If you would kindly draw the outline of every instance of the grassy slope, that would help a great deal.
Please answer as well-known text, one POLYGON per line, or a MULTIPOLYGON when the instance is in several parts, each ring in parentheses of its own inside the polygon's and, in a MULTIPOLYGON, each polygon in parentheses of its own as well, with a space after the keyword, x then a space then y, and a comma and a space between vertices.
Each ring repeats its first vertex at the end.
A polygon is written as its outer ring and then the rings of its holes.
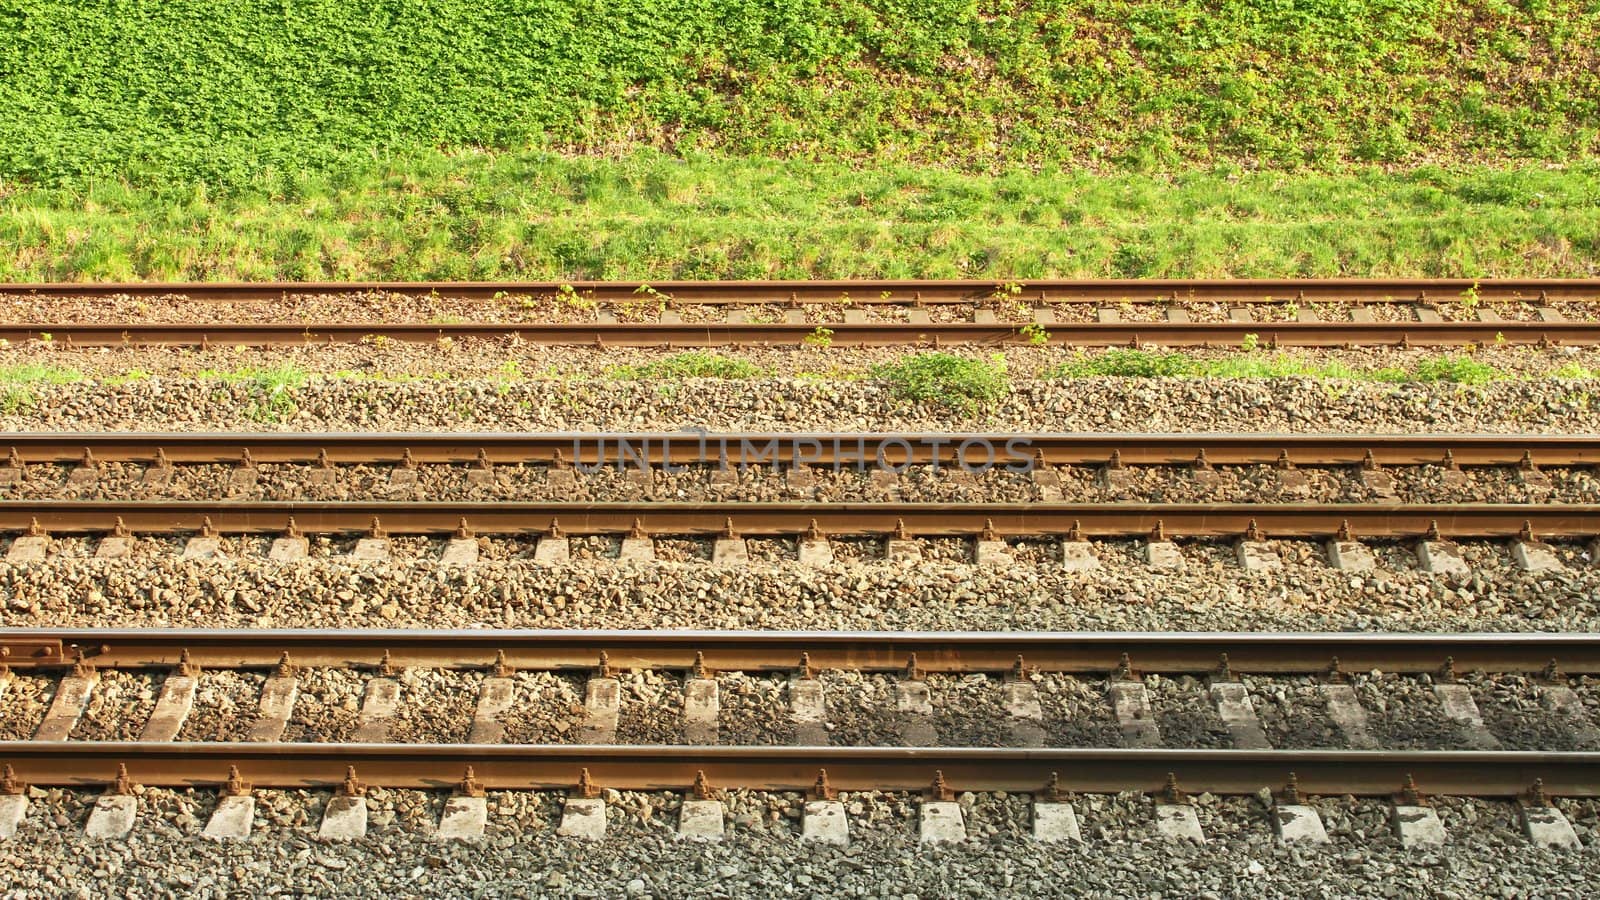
POLYGON ((1600 180, 1600 16, 1590 0, 968 0, 416 0, 0 1, 0 241, 23 252, 0 255, 0 276, 11 278, 777 276, 876 275, 1589 274, 1600 257, 1583 205, 1600 180))
POLYGON ((87 191, 28 189, 0 200, 0 242, 19 251, 0 255, 0 280, 577 278, 994 277, 1365 275, 1577 276, 1594 273, 1600 254, 1593 199, 1600 194, 1600 168, 1446 171, 1426 168, 1403 173, 1110 175, 1016 173, 994 178, 909 166, 856 171, 844 165, 721 159, 682 160, 648 152, 618 160, 507 153, 448 157, 432 153, 328 176, 309 176, 281 195, 165 196, 154 190, 105 183, 87 191))

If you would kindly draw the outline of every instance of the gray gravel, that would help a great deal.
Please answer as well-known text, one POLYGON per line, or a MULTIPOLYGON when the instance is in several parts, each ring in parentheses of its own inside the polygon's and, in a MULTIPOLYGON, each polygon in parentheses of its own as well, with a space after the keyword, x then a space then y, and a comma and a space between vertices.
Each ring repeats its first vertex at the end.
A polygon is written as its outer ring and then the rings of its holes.
POLYGON ((880 554, 881 541, 840 541, 834 566, 810 569, 789 558, 736 571, 693 561, 640 566, 609 563, 591 542, 575 542, 576 559, 566 566, 539 566, 522 557, 532 541, 493 541, 498 557, 469 568, 439 567, 440 542, 396 541, 394 563, 358 566, 340 557, 349 541, 314 542, 314 558, 297 565, 270 564, 258 539, 224 540, 228 561, 178 560, 182 539, 146 538, 129 560, 88 559, 89 542, 64 538, 45 565, 0 563, 0 626, 398 627, 709 628, 935 630, 1196 630, 1591 631, 1600 627, 1600 570, 1584 559, 1587 548, 1558 545, 1569 566, 1564 572, 1532 575, 1516 570, 1503 546, 1471 542, 1461 545, 1476 573, 1461 581, 1420 573, 1408 550, 1377 545, 1386 571, 1358 575, 1329 569, 1314 543, 1274 541, 1287 563, 1282 572, 1244 573, 1227 543, 1179 542, 1190 564, 1184 572, 1155 572, 1144 564, 1135 541, 1095 542, 1103 566, 1091 574, 1068 574, 1042 557, 991 568, 966 563, 970 544, 957 540, 928 542, 927 556, 917 564, 873 564, 859 555, 880 554))
POLYGON ((1309 749, 1347 746, 1341 731, 1328 715, 1326 704, 1318 680, 1313 678, 1264 679, 1247 677, 1242 679, 1250 692, 1252 705, 1271 746, 1282 749, 1309 749))
POLYGON ((1283 848, 1274 844, 1261 807, 1254 799, 1195 796, 1196 809, 1211 841, 1202 848, 1171 844, 1154 836, 1150 799, 1137 794, 1075 798, 1086 843, 1080 848, 1039 845, 1029 840, 1026 800, 1005 794, 960 795, 970 839, 931 849, 915 842, 916 796, 885 793, 843 794, 853 838, 846 849, 797 842, 799 795, 736 792, 726 797, 729 839, 719 844, 686 843, 672 837, 681 794, 609 792, 610 826, 606 841, 582 847, 550 835, 559 815, 556 794, 489 793, 490 829, 480 845, 441 843, 431 839, 444 793, 372 790, 369 837, 349 844, 323 843, 314 838, 327 792, 258 791, 258 825, 250 844, 220 845, 194 837, 215 803, 209 792, 141 791, 139 821, 128 840, 94 844, 80 837, 93 792, 39 791, 18 839, 0 848, 10 890, 69 897, 90 877, 104 893, 216 897, 289 892, 347 897, 428 895, 517 896, 736 896, 797 891, 800 895, 923 896, 1239 896, 1304 897, 1310 883, 1317 896, 1585 896, 1593 878, 1599 821, 1594 803, 1563 804, 1589 848, 1580 852, 1533 849, 1519 834, 1512 805, 1442 798, 1435 803, 1452 843, 1423 850, 1402 850, 1390 832, 1382 803, 1311 797, 1335 842, 1328 848, 1283 848), (1071 854, 1071 874, 1062 872, 1063 853, 1071 854))
POLYGON ((1387 748, 1460 750, 1475 749, 1457 724, 1445 716, 1441 704, 1432 690, 1432 680, 1426 676, 1413 678, 1382 674, 1367 674, 1352 677, 1352 686, 1367 712, 1370 732, 1379 745, 1387 748))
MULTIPOLYGON (((273 395, 255 378, 196 378, 204 370, 236 372, 243 364, 232 352, 13 350, 8 355, 14 365, 33 364, 89 372, 89 380, 64 384, 29 384, 31 402, 0 418, 0 428, 11 430, 256 430, 267 427, 307 430, 677 430, 688 427, 754 431, 990 428, 1029 431, 1400 431, 1584 432, 1592 429, 1591 380, 1496 381, 1478 387, 1444 383, 1384 383, 1311 379, 1144 379, 1098 378, 1046 382, 1029 376, 1073 358, 1061 348, 1007 350, 1014 392, 984 410, 955 415, 941 403, 906 403, 882 381, 859 378, 872 365, 902 356, 901 350, 746 350, 739 353, 769 373, 747 380, 630 381, 605 377, 617 364, 661 357, 660 351, 561 348, 559 369, 544 348, 457 344, 448 348, 404 349, 389 357, 360 347, 280 349, 251 356, 251 367, 298 366, 312 375, 304 384, 273 395), (153 376, 126 380, 126 372, 137 369, 153 376)), ((1514 349, 1482 351, 1478 358, 1502 370, 1538 376, 1569 364, 1600 369, 1600 351, 1514 349)), ((1350 354, 1340 351, 1337 358, 1351 365, 1411 365, 1434 353, 1387 351, 1350 354)))
POLYGON ((1174 748, 1225 749, 1233 747, 1230 733, 1217 714, 1204 682, 1188 676, 1172 679, 1150 674, 1145 679, 1153 717, 1160 731, 1163 745, 1174 748))

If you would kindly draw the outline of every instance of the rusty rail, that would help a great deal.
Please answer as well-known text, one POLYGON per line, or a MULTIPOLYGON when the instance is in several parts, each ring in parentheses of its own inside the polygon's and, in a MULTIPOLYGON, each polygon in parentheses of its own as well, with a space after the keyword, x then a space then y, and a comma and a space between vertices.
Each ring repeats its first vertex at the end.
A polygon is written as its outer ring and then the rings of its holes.
POLYGON ((1011 671, 1020 659, 1026 669, 1106 677, 1136 677, 1142 673, 1215 675, 1225 657, 1230 674, 1331 676, 1337 670, 1436 674, 1448 666, 1460 672, 1600 674, 1600 635, 1563 633, 1376 634, 1372 633, 816 632, 499 630, 277 630, 12 628, 0 630, 0 661, 19 671, 63 667, 82 659, 99 668, 170 668, 187 652, 189 662, 207 669, 262 669, 276 666, 286 652, 296 665, 316 667, 371 667, 387 656, 393 667, 490 668, 502 663, 515 669, 594 671, 603 652, 610 666, 621 669, 689 669, 699 658, 710 671, 798 672, 803 654, 812 669, 904 671, 912 653, 920 671, 956 673, 1011 671))
MULTIPOLYGON (((1452 346, 1496 344, 1585 346, 1600 344, 1600 322, 1298 322, 1245 322, 1041 323, 1042 331, 1025 331, 1023 325, 964 323, 839 323, 826 325, 832 344, 855 346, 1030 345, 1040 343, 1083 347, 1170 346, 1193 347, 1236 347, 1251 339, 1269 347, 1452 346)), ((311 346, 330 343, 354 343, 377 337, 411 343, 431 343, 443 340, 516 340, 533 344, 609 347, 683 347, 801 345, 817 331, 817 324, 776 324, 476 323, 425 325, 412 324, 274 323, 148 324, 65 323, 59 324, 0 324, 0 339, 17 343, 48 338, 70 346, 105 347, 138 346, 311 346)))
POLYGON ((915 503, 722 502, 716 503, 598 502, 388 502, 89 500, 0 500, 0 531, 22 532, 37 527, 48 533, 106 533, 121 525, 134 533, 189 533, 208 527, 225 534, 273 534, 295 528, 308 533, 447 535, 464 526, 478 534, 537 535, 557 526, 565 533, 715 535, 732 528, 739 535, 800 535, 813 527, 829 535, 973 536, 989 530, 1000 536, 1056 536, 1075 531, 1086 537, 1144 537, 1158 528, 1170 535, 1193 537, 1237 537, 1254 529, 1268 538, 1330 537, 1346 529, 1358 537, 1412 538, 1435 532, 1446 537, 1501 538, 1518 536, 1526 525, 1536 536, 1585 537, 1600 535, 1600 504, 1377 504, 915 503))
POLYGON ((1457 466, 1514 465, 1526 460, 1541 466, 1600 465, 1600 435, 1292 435, 1266 434, 821 433, 725 434, 663 433, 151 433, 14 433, 0 439, 0 453, 13 447, 23 463, 66 463, 82 460, 86 450, 98 461, 152 463, 162 456, 171 463, 238 463, 246 453, 258 463, 311 463, 324 457, 331 463, 383 463, 470 464, 485 458, 492 463, 551 463, 558 459, 585 464, 612 462, 668 464, 713 463, 725 458, 730 465, 792 465, 796 460, 824 465, 883 459, 893 463, 984 461, 977 447, 1016 448, 1015 462, 1041 458, 1048 464, 1104 464, 1115 454, 1127 465, 1188 465, 1202 454, 1209 463, 1225 465, 1276 463, 1283 457, 1300 466, 1356 465, 1370 459, 1377 465, 1439 465, 1448 455, 1457 466))
POLYGON ((555 295, 568 288, 584 297, 605 302, 638 301, 649 288, 674 302, 699 304, 808 303, 833 302, 848 294, 852 304, 968 303, 995 297, 1039 302, 1204 301, 1265 302, 1282 301, 1407 302, 1428 298, 1458 298, 1473 290, 1481 302, 1600 299, 1600 279, 1247 279, 1223 280, 1148 279, 996 281, 962 280, 689 281, 457 282, 366 282, 24 283, 0 285, 0 294, 67 298, 125 296, 139 298, 177 296, 206 301, 278 300, 296 296, 329 296, 376 292, 406 296, 490 300, 506 296, 555 295))
POLYGON ((220 788, 232 767, 257 788, 336 788, 353 765, 363 782, 394 788, 449 789, 458 785, 465 767, 471 765, 478 783, 489 789, 572 789, 585 768, 596 786, 636 790, 688 790, 701 771, 714 787, 794 791, 809 790, 823 767, 835 789, 921 791, 941 772, 952 790, 1029 792, 1041 789, 1054 774, 1059 790, 1088 792, 1161 791, 1173 772, 1186 790, 1238 795, 1281 786, 1293 777, 1304 794, 1393 795, 1410 776, 1424 793, 1513 798, 1539 780, 1547 796, 1600 797, 1600 754, 1580 752, 1295 751, 909 748, 478 745, 66 742, 0 742, 0 763, 12 766, 19 782, 41 785, 95 788, 110 782, 123 764, 132 783, 161 787, 220 788))

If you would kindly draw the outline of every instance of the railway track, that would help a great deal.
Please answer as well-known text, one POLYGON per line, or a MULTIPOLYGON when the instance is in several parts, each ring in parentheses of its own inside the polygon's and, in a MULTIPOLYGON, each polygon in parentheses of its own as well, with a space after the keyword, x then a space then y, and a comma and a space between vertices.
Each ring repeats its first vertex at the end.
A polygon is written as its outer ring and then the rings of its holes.
MULTIPOLYGON (((283 679, 308 666, 359 667, 384 681, 413 666, 483 671, 482 697, 495 696, 493 681, 520 671, 571 671, 606 681, 622 669, 670 670, 703 680, 718 671, 777 673, 801 684, 829 669, 891 672, 910 685, 931 675, 1015 674, 1012 689, 1034 691, 1024 673, 1059 672, 1102 678, 1121 709, 1126 691, 1144 692, 1143 675, 1201 675, 1225 698, 1238 676, 1317 675, 1336 688, 1347 669, 1435 675, 1471 668, 1546 677, 1552 692, 1565 691, 1568 677, 1600 673, 1600 636, 1539 634, 1163 634, 450 631, 8 629, 0 633, 0 654, 14 675, 57 672, 86 686, 62 686, 57 694, 85 703, 96 679, 111 669, 171 671, 155 716, 176 706, 167 693, 193 691, 201 671, 255 669, 283 679)), ((259 787, 338 787, 354 765, 368 783, 392 787, 447 789, 470 765, 480 786, 504 789, 570 789, 585 769, 597 784, 624 789, 686 789, 703 775, 721 787, 806 791, 824 767, 835 789, 919 790, 939 771, 953 790, 1034 791, 1052 779, 1059 791, 1161 791, 1175 772, 1187 789, 1241 795, 1296 779, 1302 791, 1387 796, 1412 776, 1433 792, 1485 797, 1516 796, 1538 780, 1550 796, 1600 797, 1600 754, 1568 751, 1175 750, 1136 745, 1113 749, 775 746, 410 744, 281 742, 269 737, 245 743, 147 739, 127 742, 42 740, 0 742, 0 761, 28 783, 71 786, 105 783, 120 764, 133 781, 150 786, 207 787, 224 784, 230 771, 259 787)), ((263 692, 263 715, 282 690, 267 686, 263 692)))
POLYGON ((1200 460, 1213 465, 1290 464, 1298 466, 1407 465, 1498 466, 1600 466, 1600 435, 1359 435, 929 433, 775 433, 771 434, 665 433, 182 433, 36 433, 17 433, 0 438, 0 447, 14 451, 0 461, 0 470, 22 464, 118 462, 148 464, 328 463, 333 464, 637 464, 838 465, 957 463, 1002 464, 1190 466, 1200 460))
POLYGON ((0 531, 57 534, 338 534, 468 536, 480 535, 755 536, 1007 537, 1146 538, 1152 535, 1265 539, 1272 538, 1590 538, 1600 535, 1600 506, 1587 504, 1351 504, 968 503, 675 502, 273 501, 61 500, 0 500, 0 531))
POLYGON ((1224 654, 1233 675, 1327 675, 1336 659, 1345 671, 1380 670, 1393 673, 1439 673, 1449 661, 1456 669, 1532 674, 1548 672, 1552 659, 1566 675, 1600 675, 1600 635, 1536 633, 1492 634, 1251 633, 827 632, 471 630, 92 629, 0 628, 0 656, 14 672, 67 668, 81 659, 101 669, 166 669, 187 662, 206 669, 271 669, 287 654, 300 666, 377 666, 386 655, 392 667, 593 671, 603 653, 615 668, 687 670, 698 663, 712 670, 796 673, 805 654, 812 668, 903 672, 914 653, 918 670, 934 673, 1009 673, 1021 657, 1030 670, 1104 676, 1115 672, 1214 675, 1224 654))
MULTIPOLYGON (((828 342, 854 346, 1051 344, 1090 347, 1155 345, 1228 347, 1252 341, 1272 346, 1456 346, 1491 343, 1589 345, 1600 343, 1600 322, 1566 320, 1551 304, 1600 299, 1600 280, 1502 281, 1433 280, 1429 281, 1266 281, 1038 282, 1004 285, 981 282, 713 282, 653 284, 647 297, 660 304, 660 321, 634 323, 602 309, 588 322, 479 321, 434 323, 272 321, 187 323, 107 322, 105 316, 69 321, 0 324, 0 339, 14 342, 48 340, 79 346, 301 345, 381 339, 408 342, 512 339, 537 344, 633 347, 803 344, 826 328, 828 342), (1234 308, 1228 321, 1192 321, 1186 312, 1173 308, 1157 321, 1123 321, 1117 307, 1125 303, 1194 303, 1228 303, 1234 308), (670 308, 682 305, 787 307, 780 321, 752 322, 735 313, 723 321, 685 321, 670 308), (932 321, 926 310, 952 304, 974 305, 969 321, 932 321), (1292 321, 1256 321, 1250 308, 1271 303, 1293 305, 1292 321), (1053 310, 1058 305, 1098 304, 1094 321, 1061 321, 1053 310), (1398 304, 1415 308, 1406 321, 1379 321, 1363 305, 1398 304), (1478 303, 1523 303, 1536 313, 1531 319, 1504 319, 1478 303), (1430 297, 1449 300, 1474 297, 1460 320, 1443 320, 1430 297), (1319 320, 1312 306, 1318 303, 1355 304, 1350 321, 1319 320), (800 308, 825 304, 844 310, 841 321, 815 321, 800 308), (868 321, 868 308, 909 307, 904 320, 868 321), (984 304, 1011 306, 1004 323, 984 304)), ((150 298, 180 295, 205 303, 248 303, 297 297, 328 298, 375 291, 414 297, 495 300, 510 295, 558 295, 580 299, 579 308, 639 302, 643 285, 631 283, 558 283, 10 285, 0 293, 23 298, 150 298)))

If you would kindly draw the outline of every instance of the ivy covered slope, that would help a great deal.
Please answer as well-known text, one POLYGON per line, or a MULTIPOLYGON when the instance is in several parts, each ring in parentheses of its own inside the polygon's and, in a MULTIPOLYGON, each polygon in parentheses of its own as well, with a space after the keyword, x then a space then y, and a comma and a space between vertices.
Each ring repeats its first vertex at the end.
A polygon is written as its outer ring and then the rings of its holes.
POLYGON ((1595 270, 1595 228, 1582 222, 1600 167, 1600 9, 1590 0, 837 0, 0 0, 0 244, 0 278, 343 277, 782 277, 867 275, 1452 274, 1587 274, 1595 270), (1327 214, 1321 197, 1365 212, 1327 214))
POLYGON ((639 142, 760 154, 904 159, 982 168, 1008 162, 1141 165, 1227 158, 1281 163, 1523 156, 1554 160, 1594 150, 1600 111, 1600 19, 1592 0, 1022 0, 502 0, 163 0, 3 0, 0 20, 0 169, 12 178, 52 181, 90 174, 237 181, 263 165, 300 168, 355 151, 456 145, 507 148, 534 141, 589 150, 639 142))

